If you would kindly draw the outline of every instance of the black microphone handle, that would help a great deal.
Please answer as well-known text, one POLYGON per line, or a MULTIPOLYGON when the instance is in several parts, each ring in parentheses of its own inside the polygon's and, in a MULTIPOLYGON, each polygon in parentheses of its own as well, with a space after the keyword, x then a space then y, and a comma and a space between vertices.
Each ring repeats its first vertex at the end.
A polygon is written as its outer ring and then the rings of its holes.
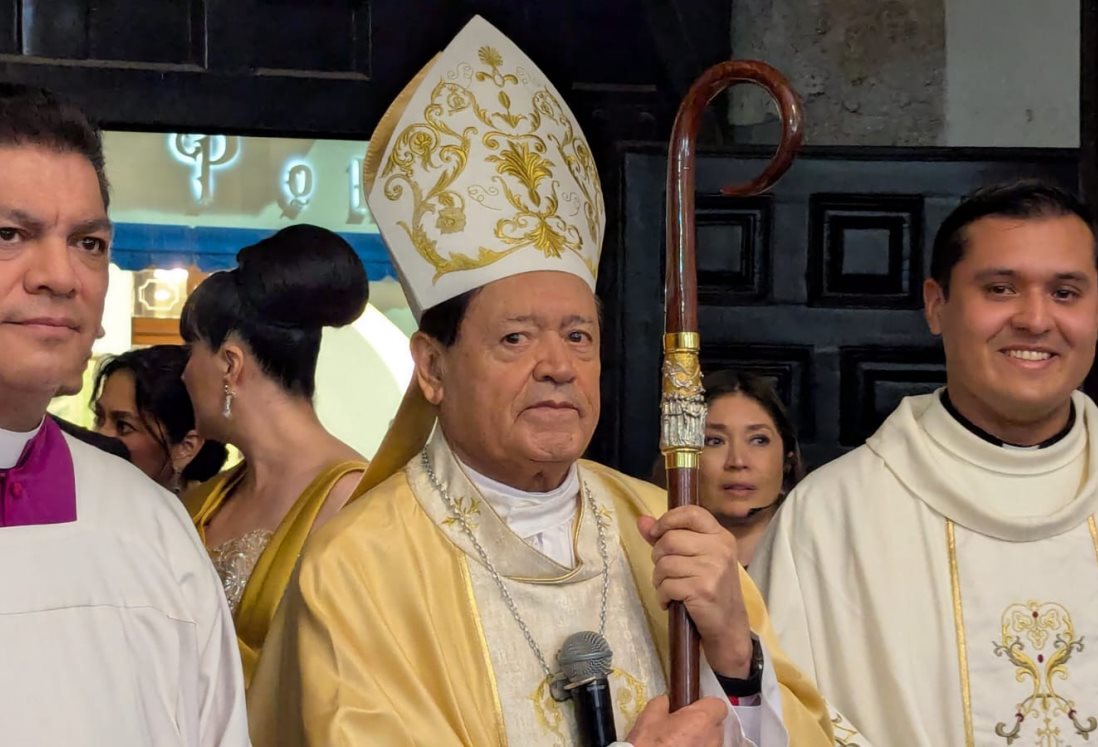
POLYGON ((606 678, 597 678, 570 689, 575 706, 580 738, 582 747, 606 747, 617 740, 610 689, 606 678))

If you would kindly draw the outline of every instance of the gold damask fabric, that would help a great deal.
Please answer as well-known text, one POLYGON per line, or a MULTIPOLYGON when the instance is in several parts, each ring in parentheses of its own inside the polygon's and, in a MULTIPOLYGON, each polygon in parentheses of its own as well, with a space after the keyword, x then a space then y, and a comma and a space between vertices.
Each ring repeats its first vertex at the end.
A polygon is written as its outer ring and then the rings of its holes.
MULTIPOLYGON (((351 505, 313 535, 274 622, 248 696, 252 740, 257 747, 320 747, 444 745, 492 746, 509 744, 497 681, 508 673, 496 669, 473 589, 473 561, 454 541, 456 535, 435 521, 419 501, 406 468, 351 505)), ((664 512, 664 492, 590 461, 578 464, 599 501, 610 508, 620 549, 662 667, 666 673, 668 650, 667 618, 651 584, 651 550, 634 526, 638 515, 664 512)), ((765 644, 780 687, 783 718, 791 746, 824 747, 834 744, 827 708, 815 689, 781 654, 758 592, 743 572, 743 592, 751 624, 765 644)))
POLYGON ((570 109, 548 79, 520 49, 482 18, 476 17, 422 70, 388 110, 371 139, 364 165, 364 184, 370 209, 393 259, 417 318, 427 308, 491 281, 528 271, 557 270, 581 276, 593 289, 605 224, 605 206, 593 155, 570 109))

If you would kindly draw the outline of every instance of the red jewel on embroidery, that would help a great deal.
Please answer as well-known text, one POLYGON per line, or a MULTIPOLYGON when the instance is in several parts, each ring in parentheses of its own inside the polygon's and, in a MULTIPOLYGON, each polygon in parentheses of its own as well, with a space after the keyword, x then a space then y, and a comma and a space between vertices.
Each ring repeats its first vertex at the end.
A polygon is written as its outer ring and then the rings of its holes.
POLYGON ((1035 619, 1039 618, 1037 617, 1039 616, 1037 611, 1033 611, 1032 616, 1035 619))
POLYGON ((1037 658, 1037 660, 1039 663, 1043 663, 1043 655, 1041 654, 1039 654, 1037 658))

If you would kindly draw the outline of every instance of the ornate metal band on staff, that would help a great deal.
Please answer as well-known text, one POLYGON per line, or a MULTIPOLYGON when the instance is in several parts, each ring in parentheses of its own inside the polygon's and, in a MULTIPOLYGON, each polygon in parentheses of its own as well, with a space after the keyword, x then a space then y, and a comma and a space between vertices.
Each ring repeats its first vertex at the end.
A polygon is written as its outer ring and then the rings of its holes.
POLYGON ((699 464, 699 456, 704 443, 704 428, 706 412, 699 357, 700 347, 700 335, 694 332, 664 334, 663 350, 664 354, 661 407, 661 436, 660 449, 664 456, 666 469, 696 469, 699 464))

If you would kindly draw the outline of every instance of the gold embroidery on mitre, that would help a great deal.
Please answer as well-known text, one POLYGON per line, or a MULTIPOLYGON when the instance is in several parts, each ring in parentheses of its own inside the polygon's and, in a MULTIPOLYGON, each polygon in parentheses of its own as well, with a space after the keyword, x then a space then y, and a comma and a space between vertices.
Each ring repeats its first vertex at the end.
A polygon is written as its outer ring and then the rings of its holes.
POLYGON ((1019 738, 1023 722, 1031 717, 1039 722, 1035 732, 1040 747, 1051 747, 1062 744, 1060 725, 1055 721, 1067 718, 1076 734, 1086 739, 1098 728, 1098 719, 1092 716, 1079 716, 1074 701, 1056 692, 1054 680, 1070 680, 1068 664, 1074 655, 1084 651, 1083 638, 1077 638, 1071 615, 1061 604, 1031 601, 1021 604, 1013 604, 1006 609, 1001 618, 1001 641, 993 644, 995 655, 1008 659, 1015 669, 1014 677, 1017 682, 1030 681, 1031 692, 1017 705, 1010 727, 1006 722, 998 722, 994 732, 1010 745, 1019 738))
POLYGON ((463 63, 441 75, 433 88, 420 120, 404 126, 396 135, 381 174, 384 196, 392 202, 411 196, 411 215, 397 222, 418 254, 435 269, 434 284, 446 273, 483 268, 523 249, 537 249, 547 260, 574 253, 594 278, 605 212, 598 175, 590 149, 555 94, 543 85, 529 97, 529 107, 521 106, 531 85, 527 71, 520 65, 509 66, 502 53, 490 46, 481 46, 475 64, 463 63), (470 210, 486 210, 494 212, 493 241, 485 241, 488 232, 470 218, 470 210), (492 166, 483 173, 488 183, 463 184, 472 163, 492 166))

